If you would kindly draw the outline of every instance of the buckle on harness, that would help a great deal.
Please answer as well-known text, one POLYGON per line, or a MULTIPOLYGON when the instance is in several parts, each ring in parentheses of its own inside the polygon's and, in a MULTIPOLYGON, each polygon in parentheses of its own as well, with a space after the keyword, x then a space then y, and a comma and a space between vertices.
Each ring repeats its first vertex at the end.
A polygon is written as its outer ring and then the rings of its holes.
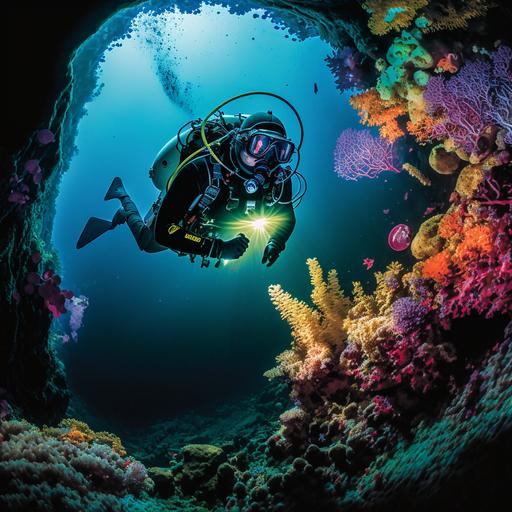
POLYGON ((217 197, 220 191, 220 188, 214 185, 209 185, 206 189, 198 203, 198 205, 201 210, 205 210, 209 206, 210 206, 217 197))

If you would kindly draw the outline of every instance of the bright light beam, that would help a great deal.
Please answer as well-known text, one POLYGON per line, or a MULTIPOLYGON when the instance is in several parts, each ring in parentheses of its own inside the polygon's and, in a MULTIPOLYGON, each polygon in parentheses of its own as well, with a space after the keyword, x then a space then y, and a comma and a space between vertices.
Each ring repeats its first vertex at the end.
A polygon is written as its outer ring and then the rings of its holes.
POLYGON ((265 227, 268 223, 268 219, 264 217, 263 218, 259 218, 252 221, 251 223, 254 230, 260 231, 264 231, 265 227))

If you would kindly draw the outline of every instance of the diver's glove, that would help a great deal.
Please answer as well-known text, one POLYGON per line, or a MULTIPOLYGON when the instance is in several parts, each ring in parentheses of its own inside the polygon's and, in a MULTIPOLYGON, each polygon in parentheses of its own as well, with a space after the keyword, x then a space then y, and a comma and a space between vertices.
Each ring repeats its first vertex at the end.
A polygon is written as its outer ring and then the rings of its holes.
POLYGON ((280 244, 274 239, 270 239, 265 248, 262 259, 262 264, 268 264, 265 266, 270 267, 275 262, 284 248, 282 244, 280 244))
POLYGON ((247 249, 249 244, 249 240, 244 234, 240 233, 238 236, 228 241, 216 240, 219 245, 217 253, 219 258, 228 259, 237 259, 241 257, 247 249))

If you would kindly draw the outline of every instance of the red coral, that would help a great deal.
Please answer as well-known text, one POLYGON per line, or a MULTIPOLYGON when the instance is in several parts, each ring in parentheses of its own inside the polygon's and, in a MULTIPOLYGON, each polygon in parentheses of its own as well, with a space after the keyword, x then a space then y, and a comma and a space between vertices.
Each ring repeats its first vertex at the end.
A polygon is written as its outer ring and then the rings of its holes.
POLYGON ((440 288, 437 297, 437 301, 440 305, 440 316, 445 327, 449 327, 451 319, 464 317, 474 312, 490 318, 496 314, 506 314, 512 312, 512 267, 511 254, 512 216, 509 212, 499 217, 495 214, 482 209, 480 221, 482 224, 470 227, 464 231, 464 238, 455 250, 453 261, 460 267, 451 282, 440 288), (484 215, 490 218, 483 220, 484 215))

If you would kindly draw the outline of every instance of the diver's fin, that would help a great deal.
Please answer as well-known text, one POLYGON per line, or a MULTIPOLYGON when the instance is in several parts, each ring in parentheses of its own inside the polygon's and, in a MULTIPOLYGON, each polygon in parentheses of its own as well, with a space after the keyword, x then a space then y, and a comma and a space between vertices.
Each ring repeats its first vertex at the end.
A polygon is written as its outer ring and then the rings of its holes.
POLYGON ((112 182, 108 190, 105 195, 104 200, 108 200, 116 198, 120 198, 128 195, 126 191, 122 182, 121 178, 115 177, 112 182))
POLYGON ((78 250, 91 242, 109 230, 113 229, 112 222, 102 219, 95 217, 91 217, 87 222, 77 242, 76 247, 78 250))

